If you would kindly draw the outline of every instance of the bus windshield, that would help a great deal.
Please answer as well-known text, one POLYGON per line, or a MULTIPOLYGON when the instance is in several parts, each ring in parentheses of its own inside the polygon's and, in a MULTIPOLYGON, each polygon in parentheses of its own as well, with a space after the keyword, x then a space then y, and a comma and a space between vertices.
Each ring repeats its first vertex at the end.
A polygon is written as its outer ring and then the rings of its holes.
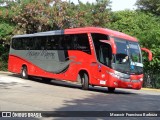
POLYGON ((117 71, 129 74, 142 74, 143 70, 142 58, 140 48, 138 43, 137 42, 133 42, 123 39, 118 38, 114 38, 117 49, 117 51, 116 55, 113 55, 113 59, 112 64, 113 69, 117 70, 117 71))

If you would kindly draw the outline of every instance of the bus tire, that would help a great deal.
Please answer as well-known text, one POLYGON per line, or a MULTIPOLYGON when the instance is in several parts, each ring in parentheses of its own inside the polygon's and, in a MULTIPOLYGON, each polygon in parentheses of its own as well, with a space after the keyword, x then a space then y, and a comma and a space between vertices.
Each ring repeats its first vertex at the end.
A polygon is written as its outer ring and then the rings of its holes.
POLYGON ((115 89, 114 87, 108 87, 108 92, 112 93, 116 90, 115 89))
POLYGON ((26 66, 23 66, 21 70, 21 78, 26 79, 28 79, 28 71, 26 66))
POLYGON ((87 73, 86 74, 85 72, 81 74, 81 79, 82 89, 84 90, 88 90, 89 86, 89 79, 87 73))

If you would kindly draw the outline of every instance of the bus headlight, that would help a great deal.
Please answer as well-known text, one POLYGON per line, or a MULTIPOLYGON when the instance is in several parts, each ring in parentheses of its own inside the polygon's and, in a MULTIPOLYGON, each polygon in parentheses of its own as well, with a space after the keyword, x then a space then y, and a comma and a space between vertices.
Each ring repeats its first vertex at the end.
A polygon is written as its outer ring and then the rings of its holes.
POLYGON ((134 83, 142 82, 143 80, 143 78, 138 79, 140 80, 130 80, 134 83))
POLYGON ((140 78, 141 83, 143 80, 143 78, 140 78))
POLYGON ((126 74, 115 71, 115 73, 113 73, 109 72, 110 75, 118 79, 126 82, 130 82, 130 76, 126 74))
POLYGON ((121 77, 117 75, 117 74, 109 72, 110 75, 114 77, 119 79, 121 77))
POLYGON ((129 79, 130 77, 130 75, 126 74, 116 71, 115 70, 115 74, 116 74, 122 78, 129 79))

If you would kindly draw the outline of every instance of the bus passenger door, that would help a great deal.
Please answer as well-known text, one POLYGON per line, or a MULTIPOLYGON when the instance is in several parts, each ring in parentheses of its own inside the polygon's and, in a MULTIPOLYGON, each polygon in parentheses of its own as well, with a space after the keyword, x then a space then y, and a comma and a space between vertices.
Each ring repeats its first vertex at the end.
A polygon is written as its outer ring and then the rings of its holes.
POLYGON ((109 71, 109 68, 111 64, 111 56, 110 58, 111 54, 111 50, 108 44, 103 43, 103 44, 100 45, 96 53, 97 55, 97 64, 94 65, 94 68, 96 68, 92 70, 95 74, 96 82, 95 80, 96 84, 103 86, 105 86, 107 82, 108 78, 108 72, 106 71, 109 71))

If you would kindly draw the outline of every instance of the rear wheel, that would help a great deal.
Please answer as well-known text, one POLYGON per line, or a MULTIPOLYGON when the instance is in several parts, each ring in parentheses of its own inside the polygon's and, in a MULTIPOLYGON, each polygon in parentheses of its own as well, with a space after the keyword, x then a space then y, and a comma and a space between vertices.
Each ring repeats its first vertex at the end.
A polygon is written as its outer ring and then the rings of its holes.
POLYGON ((26 66, 23 66, 21 70, 21 78, 26 79, 28 79, 28 71, 26 66))
POLYGON ((89 79, 87 73, 83 73, 80 75, 82 87, 83 90, 88 90, 89 86, 89 79))
POLYGON ((108 92, 109 92, 113 93, 115 90, 115 88, 113 87, 108 87, 108 92))

